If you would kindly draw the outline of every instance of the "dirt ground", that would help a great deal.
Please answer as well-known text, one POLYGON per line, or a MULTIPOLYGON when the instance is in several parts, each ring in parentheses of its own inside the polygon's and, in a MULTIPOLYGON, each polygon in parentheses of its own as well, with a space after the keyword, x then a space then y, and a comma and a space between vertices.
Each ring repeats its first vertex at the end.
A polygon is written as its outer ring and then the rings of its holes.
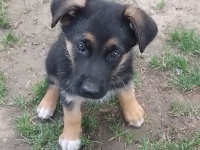
MULTIPOLYGON (((22 40, 20 46, 16 46, 6 51, 0 52, 0 68, 6 75, 8 79, 7 83, 9 90, 7 98, 6 106, 0 105, 0 150, 28 150, 32 147, 23 142, 22 138, 16 131, 15 120, 16 116, 20 114, 20 110, 14 105, 11 99, 15 94, 22 94, 29 98, 32 92, 32 85, 37 82, 43 80, 45 75, 44 60, 49 49, 49 48, 59 32, 59 27, 52 29, 50 27, 51 17, 49 5, 50 1, 40 0, 8 0, 9 4, 7 10, 8 16, 12 21, 12 23, 15 27, 14 32, 20 36, 22 40)), ((167 40, 169 31, 179 25, 181 25, 185 27, 194 28, 200 33, 200 5, 199 0, 172 0, 168 1, 165 7, 160 11, 156 10, 155 7, 160 0, 130 0, 121 2, 126 3, 133 3, 148 12, 157 23, 159 30, 158 36, 156 38, 147 48, 142 58, 138 55, 136 59, 136 69, 140 71, 142 85, 136 90, 137 98, 145 109, 149 122, 144 124, 140 129, 133 129, 141 135, 150 134, 160 137, 167 135, 173 139, 173 135, 170 131, 175 125, 179 131, 176 136, 183 136, 189 134, 194 129, 200 129, 200 120, 193 118, 172 118, 169 114, 170 102, 177 99, 186 102, 191 102, 196 105, 200 105, 200 94, 195 92, 184 94, 168 85, 166 77, 159 73, 149 68, 149 61, 152 55, 162 53, 162 49, 167 40)), ((134 146, 124 148, 124 145, 115 141, 107 142, 108 136, 109 135, 103 134, 99 140, 104 143, 101 146, 102 150, 120 150, 127 149, 131 150, 134 146)), ((0 35, 3 35, 4 30, 0 30, 0 35)), ((139 51, 136 47, 135 51, 139 51)))

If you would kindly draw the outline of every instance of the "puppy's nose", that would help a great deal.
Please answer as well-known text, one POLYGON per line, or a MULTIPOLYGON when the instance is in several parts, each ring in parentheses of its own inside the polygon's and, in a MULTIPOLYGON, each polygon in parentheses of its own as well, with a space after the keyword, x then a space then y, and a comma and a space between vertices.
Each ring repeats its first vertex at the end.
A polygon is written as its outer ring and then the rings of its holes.
POLYGON ((97 94, 99 94, 100 90, 101 90, 101 86, 98 84, 94 84, 96 83, 86 81, 86 82, 83 83, 82 87, 83 93, 89 96, 93 96, 97 94))

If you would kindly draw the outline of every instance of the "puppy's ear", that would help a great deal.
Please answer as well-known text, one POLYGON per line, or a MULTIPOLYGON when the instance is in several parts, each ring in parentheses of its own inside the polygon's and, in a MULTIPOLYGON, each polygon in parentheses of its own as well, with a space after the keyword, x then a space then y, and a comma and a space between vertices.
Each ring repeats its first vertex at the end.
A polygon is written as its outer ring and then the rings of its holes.
POLYGON ((66 24, 70 22, 70 20, 72 20, 77 14, 81 9, 82 8, 85 6, 86 2, 86 0, 52 0, 51 6, 52 20, 51 26, 52 28, 55 27, 58 22, 61 21, 62 24, 66 24))
POLYGON ((139 47, 141 53, 143 53, 147 45, 153 40, 156 35, 158 31, 157 26, 153 19, 147 15, 144 11, 138 8, 136 8, 132 5, 126 5, 125 8, 125 16, 130 22, 131 27, 134 32, 136 36, 139 47))

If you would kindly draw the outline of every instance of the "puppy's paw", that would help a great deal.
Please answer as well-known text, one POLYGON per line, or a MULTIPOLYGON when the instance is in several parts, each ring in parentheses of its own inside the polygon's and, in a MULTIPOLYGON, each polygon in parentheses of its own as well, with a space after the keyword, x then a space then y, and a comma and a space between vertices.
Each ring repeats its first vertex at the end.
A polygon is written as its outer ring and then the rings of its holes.
POLYGON ((80 139, 74 140, 69 140, 65 138, 61 135, 59 139, 59 145, 61 146, 62 150, 78 150, 81 146, 81 140, 80 139))
POLYGON ((141 127, 142 123, 143 125, 144 119, 144 111, 142 107, 137 103, 138 104, 131 105, 126 109, 123 110, 125 120, 126 120, 128 124, 136 127, 141 127))
POLYGON ((38 107, 37 109, 38 117, 42 119, 47 119, 53 116, 55 110, 53 110, 50 108, 42 107, 38 107))
POLYGON ((49 100, 43 99, 37 108, 38 117, 42 119, 47 119, 53 116, 56 106, 56 102, 49 100))
POLYGON ((59 91, 57 87, 51 85, 51 87, 50 85, 44 97, 40 103, 37 109, 38 117, 42 119, 47 119, 51 117, 52 115, 53 117, 53 114, 56 108, 56 106, 58 99, 59 95, 59 91))

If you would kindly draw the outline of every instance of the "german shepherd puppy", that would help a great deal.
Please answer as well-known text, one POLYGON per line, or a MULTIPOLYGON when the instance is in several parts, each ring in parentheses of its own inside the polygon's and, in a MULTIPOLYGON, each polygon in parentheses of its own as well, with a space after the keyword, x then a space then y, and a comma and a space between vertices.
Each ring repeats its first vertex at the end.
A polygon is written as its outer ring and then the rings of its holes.
POLYGON ((80 138, 82 130, 81 127, 81 120, 82 116, 81 109, 81 103, 85 101, 96 101, 109 99, 109 95, 116 94, 119 100, 125 119, 127 123, 136 127, 140 127, 145 119, 143 117, 144 113, 143 108, 139 105, 135 97, 134 88, 132 82, 133 69, 132 68, 133 59, 131 49, 138 44, 141 53, 145 50, 146 46, 153 40, 157 33, 157 26, 153 20, 142 10, 131 5, 124 5, 114 2, 110 2, 102 0, 52 0, 51 6, 52 18, 52 22, 51 27, 54 27, 59 21, 61 24, 61 32, 58 39, 53 45, 50 50, 46 60, 46 67, 49 84, 47 92, 38 107, 37 112, 40 119, 47 119, 52 116, 55 110, 59 96, 63 105, 64 117, 64 129, 59 139, 59 143, 63 150, 76 150, 80 148, 81 144, 80 138))

